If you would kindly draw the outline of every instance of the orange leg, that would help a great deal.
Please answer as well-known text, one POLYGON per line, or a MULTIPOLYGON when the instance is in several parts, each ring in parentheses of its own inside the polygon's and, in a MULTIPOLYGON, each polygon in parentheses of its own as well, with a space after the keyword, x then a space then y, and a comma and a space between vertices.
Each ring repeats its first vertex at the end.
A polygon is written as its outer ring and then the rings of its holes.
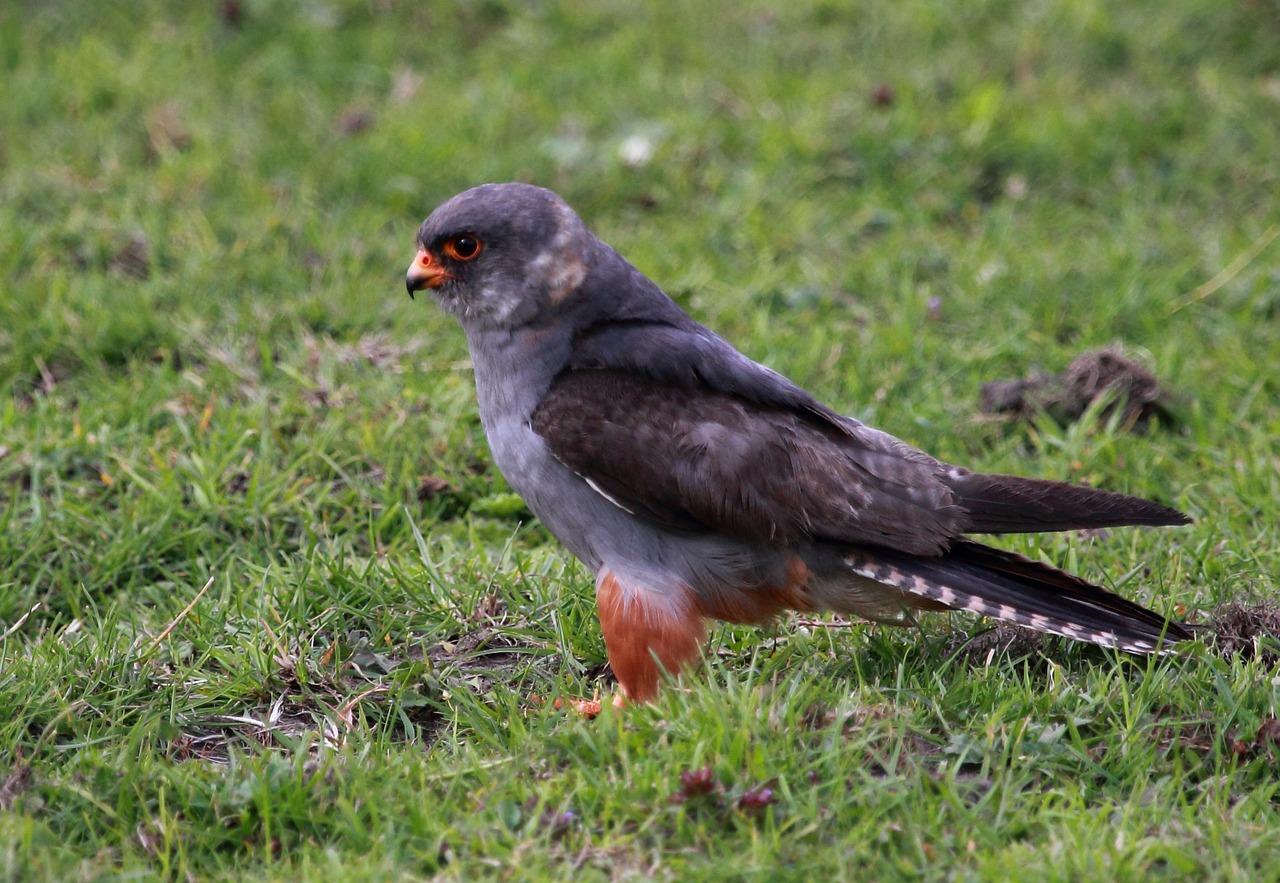
POLYGON ((678 587, 681 597, 667 601, 653 598, 649 588, 634 586, 623 586, 613 572, 604 569, 597 580, 597 596, 599 616, 611 666, 627 698, 632 701, 648 702, 656 697, 662 671, 675 674, 698 659, 706 633, 704 621, 685 588, 678 587))

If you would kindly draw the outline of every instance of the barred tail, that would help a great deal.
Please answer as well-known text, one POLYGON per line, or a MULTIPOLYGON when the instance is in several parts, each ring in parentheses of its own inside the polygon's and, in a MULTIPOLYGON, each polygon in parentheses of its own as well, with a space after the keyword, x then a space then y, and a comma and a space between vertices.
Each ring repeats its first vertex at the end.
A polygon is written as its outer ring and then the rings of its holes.
POLYGON ((1185 627, 1126 599, 1065 572, 1017 554, 961 539, 944 556, 920 557, 885 549, 855 550, 845 554, 844 562, 854 573, 957 610, 965 610, 1040 631, 1129 652, 1145 654, 1170 652, 1173 643, 1192 637, 1185 627))

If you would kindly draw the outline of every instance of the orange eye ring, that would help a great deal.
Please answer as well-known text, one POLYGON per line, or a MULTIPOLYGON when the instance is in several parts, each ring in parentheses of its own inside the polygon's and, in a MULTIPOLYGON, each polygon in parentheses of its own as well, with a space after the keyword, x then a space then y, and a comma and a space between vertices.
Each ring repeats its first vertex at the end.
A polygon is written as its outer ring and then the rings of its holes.
POLYGON ((483 251, 483 243, 476 236, 464 234, 455 237, 445 242, 442 248, 444 255, 451 259, 462 262, 467 262, 475 259, 483 251))

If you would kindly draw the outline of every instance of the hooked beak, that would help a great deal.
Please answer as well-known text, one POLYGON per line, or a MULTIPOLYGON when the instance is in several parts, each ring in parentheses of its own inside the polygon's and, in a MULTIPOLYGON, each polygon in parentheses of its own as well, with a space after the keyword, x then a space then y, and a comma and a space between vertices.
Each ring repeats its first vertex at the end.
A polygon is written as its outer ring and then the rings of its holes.
POLYGON ((406 276, 406 286, 409 296, 413 298, 415 292, 424 288, 437 288, 452 276, 432 254, 424 248, 419 248, 414 260, 408 270, 406 276))

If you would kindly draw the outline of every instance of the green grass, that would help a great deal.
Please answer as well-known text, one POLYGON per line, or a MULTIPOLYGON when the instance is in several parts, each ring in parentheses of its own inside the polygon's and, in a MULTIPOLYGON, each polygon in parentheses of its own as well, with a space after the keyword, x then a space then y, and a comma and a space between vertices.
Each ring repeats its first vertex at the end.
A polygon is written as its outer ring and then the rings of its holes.
POLYGON ((984 623, 932 618, 911 630, 784 622, 773 631, 718 628, 704 670, 650 706, 582 721, 553 700, 611 693, 588 574, 540 529, 493 470, 477 418, 463 335, 428 303, 404 298, 402 280, 419 220, 453 192, 486 180, 527 179, 559 190, 593 227, 704 322, 840 408, 946 458, 984 469, 1084 481, 1176 503, 1198 519, 1189 529, 1008 540, 1156 607, 1208 622, 1221 603, 1280 601, 1280 171, 1280 9, 1275 2, 675 3, 642 11, 622 2, 58 2, 0 8, 0 820, 3 879, 889 879, 1271 878, 1280 859, 1280 746, 1274 735, 1280 684, 1275 655, 1221 657, 1207 649, 1147 662, 1049 640, 1042 655, 958 650, 984 623), (1172 394, 1183 423, 1136 435, 1095 415, 1071 427, 1019 426, 977 414, 982 381, 1064 368, 1080 351, 1116 343, 1153 369, 1172 394), (630 164, 621 148, 640 137, 653 152, 630 164))

